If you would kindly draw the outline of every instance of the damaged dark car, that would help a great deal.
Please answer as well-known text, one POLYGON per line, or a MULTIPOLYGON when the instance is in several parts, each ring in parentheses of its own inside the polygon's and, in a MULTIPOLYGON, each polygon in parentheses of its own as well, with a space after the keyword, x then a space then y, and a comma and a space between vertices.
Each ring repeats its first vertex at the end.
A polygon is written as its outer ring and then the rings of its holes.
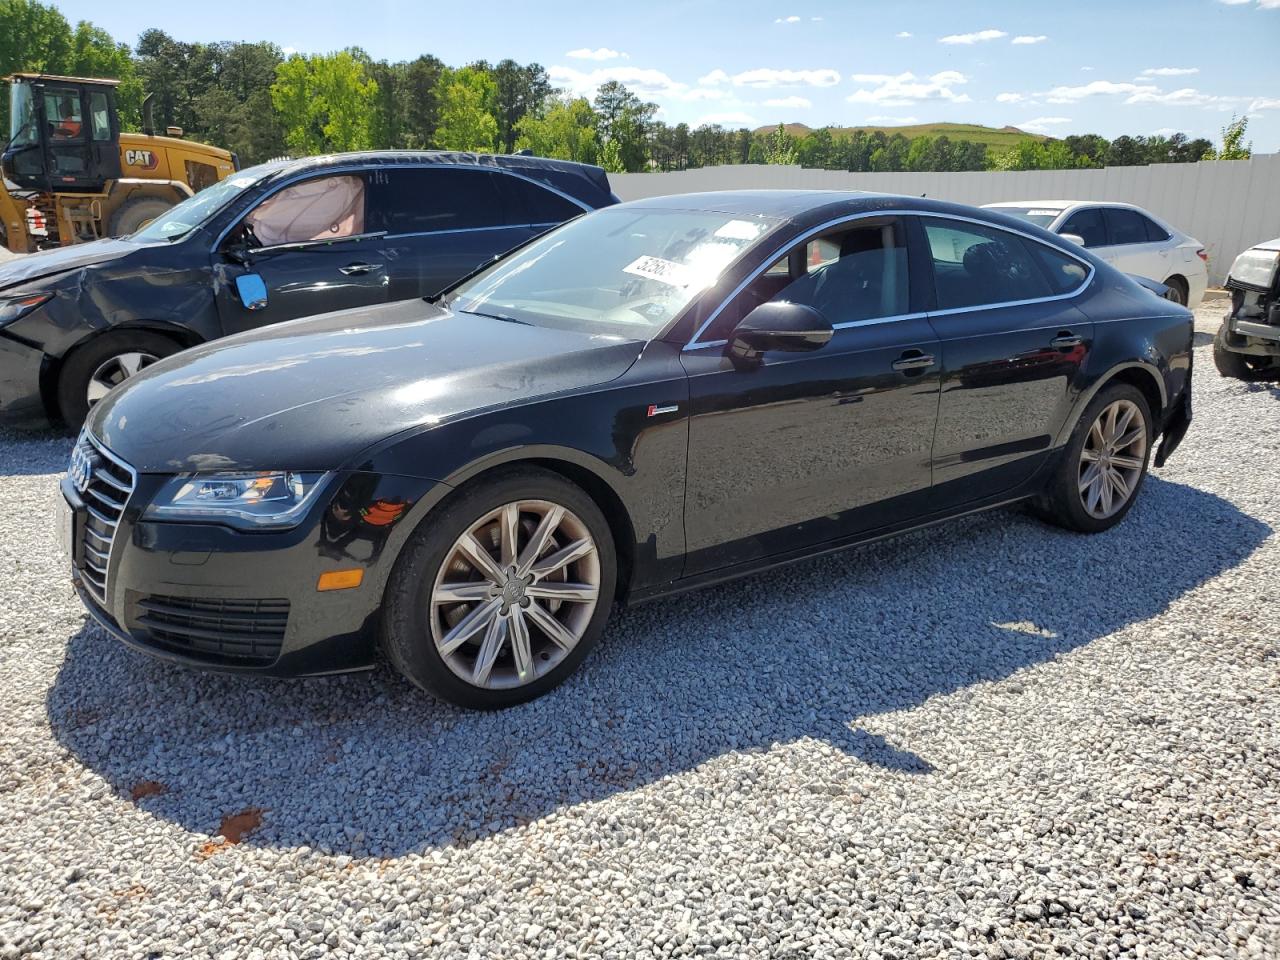
POLYGON ((1215 365, 1223 376, 1245 380, 1280 379, 1280 237, 1244 251, 1234 261, 1226 285, 1231 294, 1231 309, 1217 333, 1214 346, 1215 365))
POLYGON ((581 213, 616 203, 604 171, 598 167, 521 155, 497 156, 447 152, 369 152, 274 162, 243 170, 169 210, 132 235, 38 253, 0 265, 0 413, 7 421, 59 420, 75 427, 111 388, 163 357, 211 339, 313 314, 433 295, 504 252, 581 213))

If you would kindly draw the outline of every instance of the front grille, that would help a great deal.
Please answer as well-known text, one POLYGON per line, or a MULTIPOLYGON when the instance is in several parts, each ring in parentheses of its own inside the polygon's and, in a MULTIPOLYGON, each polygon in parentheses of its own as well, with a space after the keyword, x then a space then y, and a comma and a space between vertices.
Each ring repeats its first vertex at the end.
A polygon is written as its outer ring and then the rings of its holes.
POLYGON ((145 630, 153 643, 178 653, 215 661, 249 664, 268 664, 279 657, 291 605, 287 599, 237 599, 197 598, 151 595, 137 600, 138 615, 134 623, 145 630))
POLYGON ((83 533, 83 565, 80 571, 84 587, 101 606, 107 607, 107 583, 109 560, 115 533, 136 479, 133 469, 109 452, 85 430, 81 434, 72 452, 68 475, 87 509, 83 533))

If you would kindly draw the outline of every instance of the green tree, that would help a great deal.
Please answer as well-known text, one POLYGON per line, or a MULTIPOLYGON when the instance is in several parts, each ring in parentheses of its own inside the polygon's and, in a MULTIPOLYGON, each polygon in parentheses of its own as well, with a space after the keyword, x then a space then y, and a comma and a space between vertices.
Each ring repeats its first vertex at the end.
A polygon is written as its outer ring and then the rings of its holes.
POLYGON ((474 67, 466 67, 446 72, 442 77, 442 92, 438 127, 435 132, 435 144, 442 149, 473 151, 494 151, 497 145, 498 125, 493 114, 497 91, 496 83, 486 71, 474 67))
POLYGON ((607 145, 616 144, 617 158, 625 172, 644 170, 648 157, 648 141, 649 129, 657 109, 656 104, 642 101, 618 81, 609 81, 599 87, 593 106, 601 139, 607 145))
POLYGON ((798 155, 795 144, 795 139, 787 133, 783 124, 779 123, 776 128, 766 138, 763 149, 764 163, 774 165, 794 165, 798 163, 798 155))
POLYGON ((1215 152, 1211 146, 1204 154, 1204 159, 1231 160, 1242 160, 1251 158, 1251 142, 1244 144, 1244 137, 1247 130, 1248 116, 1237 117, 1234 113, 1231 120, 1222 130, 1222 148, 1215 152))
POLYGON ((377 83, 367 76, 364 66, 349 50, 331 54, 306 57, 295 54, 276 68, 276 80, 271 89, 272 101, 279 115, 286 142, 290 149, 302 154, 367 149, 371 144, 371 119, 377 99, 377 83))
POLYGON ((517 139, 514 146, 519 149, 528 149, 538 156, 595 164, 599 157, 600 147, 595 114, 586 98, 551 98, 541 115, 531 113, 524 116, 517 124, 517 139))
POLYGON ((610 173, 617 173, 626 172, 622 157, 620 146, 616 140, 609 140, 602 148, 599 164, 605 170, 610 173))
POLYGON ((552 88, 545 69, 535 62, 524 66, 509 58, 501 61, 489 71, 496 85, 494 108, 498 131, 498 147, 503 152, 510 153, 514 151, 518 135, 518 128, 522 119, 539 108, 551 94, 552 88))

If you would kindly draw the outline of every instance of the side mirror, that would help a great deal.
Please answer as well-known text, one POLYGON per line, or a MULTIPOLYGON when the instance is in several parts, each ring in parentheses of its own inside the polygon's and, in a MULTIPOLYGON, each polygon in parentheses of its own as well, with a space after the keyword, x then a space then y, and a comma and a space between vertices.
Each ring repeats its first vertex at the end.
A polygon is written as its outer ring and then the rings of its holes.
POLYGON ((1080 235, 1069 233, 1058 234, 1061 238, 1071 242, 1083 248, 1086 244, 1084 238, 1080 235))
POLYGON ((785 301, 772 301, 756 306, 737 326, 730 337, 729 354, 736 364, 751 366, 758 365, 762 354, 769 351, 806 352, 819 349, 833 337, 833 327, 821 312, 809 306, 785 301))
POLYGON ((268 303, 268 293, 266 285, 261 276, 253 273, 238 276, 235 280, 236 291, 242 305, 249 311, 255 311, 265 308, 268 303))

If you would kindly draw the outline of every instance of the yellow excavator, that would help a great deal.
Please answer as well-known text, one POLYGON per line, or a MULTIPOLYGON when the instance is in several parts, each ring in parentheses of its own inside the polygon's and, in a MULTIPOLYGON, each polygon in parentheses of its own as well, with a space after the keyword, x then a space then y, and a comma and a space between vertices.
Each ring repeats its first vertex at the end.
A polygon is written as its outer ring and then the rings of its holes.
POLYGON ((170 207, 232 174, 239 166, 237 157, 228 151, 182 139, 182 129, 170 126, 162 136, 155 132, 149 95, 143 103, 143 133, 121 133, 116 103, 117 81, 18 72, 10 77, 10 138, 0 159, 4 179, 0 194, 0 245, 18 253, 133 233, 170 207))

